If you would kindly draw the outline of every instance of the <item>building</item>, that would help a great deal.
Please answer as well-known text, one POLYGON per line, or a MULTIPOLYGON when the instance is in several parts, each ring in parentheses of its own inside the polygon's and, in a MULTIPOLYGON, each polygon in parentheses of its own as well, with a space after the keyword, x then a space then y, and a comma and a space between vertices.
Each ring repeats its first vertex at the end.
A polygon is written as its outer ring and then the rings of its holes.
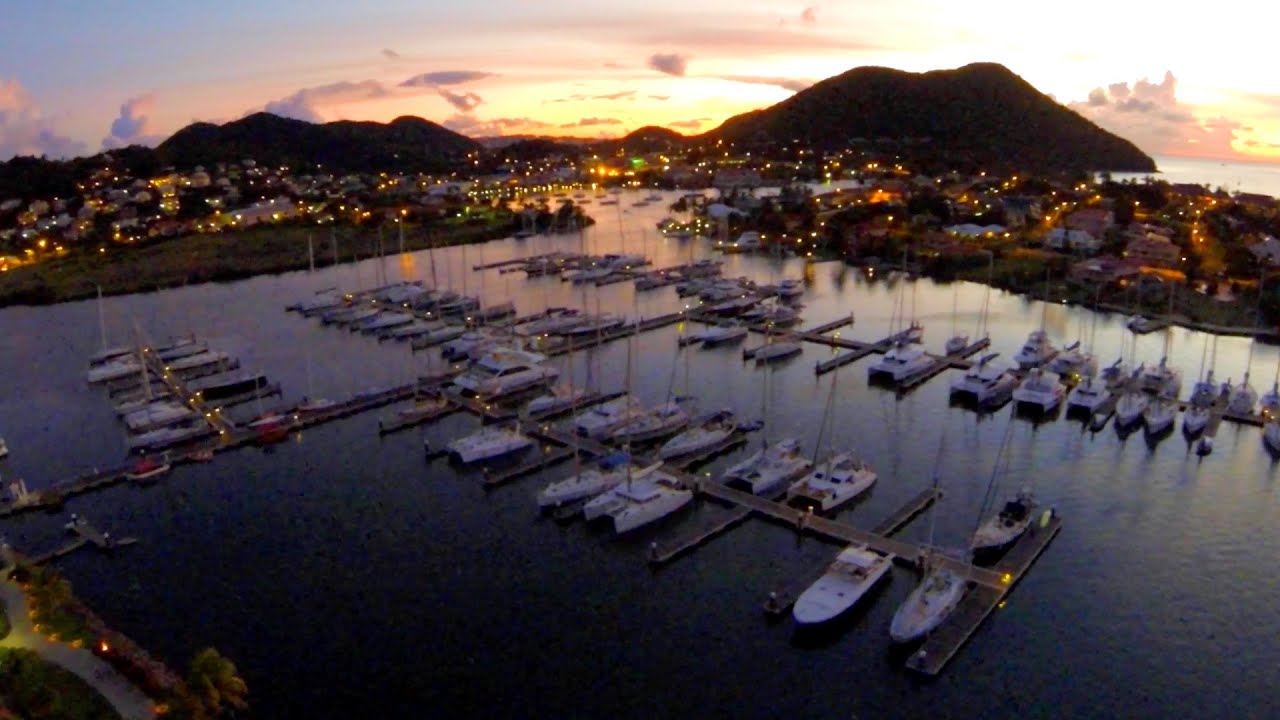
POLYGON ((1165 268, 1177 268, 1181 263, 1182 251, 1178 246, 1162 236, 1152 233, 1144 237, 1132 239, 1126 247, 1124 254, 1126 258, 1136 261, 1145 266, 1165 268))
POLYGON ((1046 245, 1053 249, 1066 252, 1080 252, 1088 254, 1095 254, 1101 247, 1101 240, 1086 231, 1063 228, 1054 228, 1046 238, 1046 245))
POLYGON ((1040 202, 1037 198, 1025 196, 1006 196, 1001 199, 1004 214, 1005 224, 1012 228, 1019 228, 1024 227, 1041 218, 1040 202))
POLYGON ((1076 282, 1094 284, 1109 284, 1118 282, 1138 275, 1140 271, 1140 263, 1129 259, 1123 259, 1111 257, 1102 257, 1082 261, 1073 265, 1070 270, 1070 278, 1076 282))
POLYGON ((1085 231, 1096 238, 1104 237, 1106 230, 1115 224, 1114 214, 1111 210, 1103 208, 1084 208, 1069 214, 1065 219, 1065 224, 1068 229, 1085 231))

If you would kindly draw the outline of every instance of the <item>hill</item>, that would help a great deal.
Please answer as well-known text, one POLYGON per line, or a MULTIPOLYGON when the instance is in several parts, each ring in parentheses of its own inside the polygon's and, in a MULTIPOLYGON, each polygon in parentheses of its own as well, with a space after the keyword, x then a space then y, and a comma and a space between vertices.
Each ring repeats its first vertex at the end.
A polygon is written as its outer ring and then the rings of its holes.
POLYGON ((184 167, 249 158, 266 165, 287 165, 298 167, 318 164, 339 170, 358 171, 410 170, 446 167, 481 147, 474 140, 418 117, 401 117, 387 123, 344 121, 316 124, 259 112, 222 125, 195 123, 180 130, 157 147, 155 152, 163 164, 184 167))
POLYGON ((1154 161, 1128 141, 1106 131, 1042 93, 1002 65, 985 63, 918 74, 880 67, 860 67, 818 83, 773 106, 733 117, 717 128, 697 138, 703 141, 729 140, 742 145, 765 145, 794 139, 815 148, 840 148, 859 141, 903 141, 916 147, 910 155, 932 154, 987 167, 1039 171, 1102 170, 1148 172, 1156 170, 1154 161))

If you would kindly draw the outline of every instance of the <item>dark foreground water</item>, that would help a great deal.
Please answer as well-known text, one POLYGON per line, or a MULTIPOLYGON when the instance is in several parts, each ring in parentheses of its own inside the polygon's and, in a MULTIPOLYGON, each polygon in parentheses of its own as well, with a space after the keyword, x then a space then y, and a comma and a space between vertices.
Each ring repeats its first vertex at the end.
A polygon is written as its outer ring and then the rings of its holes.
MULTIPOLYGON (((531 498, 540 486, 573 470, 571 464, 488 493, 443 461, 424 463, 422 439, 440 443, 477 426, 468 415, 380 439, 374 412, 310 430, 285 445, 220 455, 211 465, 182 467, 153 488, 121 487, 74 500, 65 509, 142 542, 111 557, 85 551, 60 562, 80 594, 113 624, 179 667, 201 646, 214 644, 235 660, 249 683, 256 718, 659 717, 1266 717, 1275 698, 1277 524, 1276 471, 1255 428, 1222 427, 1214 454, 1199 460, 1178 433, 1151 449, 1139 433, 1122 440, 1111 426, 1093 435, 1065 418, 1041 424, 1012 420, 1010 477, 1000 480, 1000 496, 1026 483, 1066 518, 1063 532, 1017 589, 936 682, 904 673, 886 635, 889 618, 916 579, 902 568, 865 609, 817 637, 797 636, 789 619, 770 623, 759 609, 770 588, 834 556, 834 546, 756 519, 656 572, 644 561, 647 543, 698 522, 697 507, 631 539, 539 518, 531 498)), ((108 333, 120 341, 135 319, 154 339, 191 330, 283 382, 289 401, 308 393, 340 398, 367 387, 403 382, 439 360, 283 313, 282 307, 316 288, 370 286, 387 278, 430 276, 428 254, 376 263, 106 300, 108 333)), ((123 458, 123 438, 103 393, 83 383, 84 358, 98 345, 96 304, 0 310, 0 432, 13 450, 0 472, 38 487, 123 458)), ((960 545, 974 526, 1010 412, 984 417, 947 405, 948 373, 902 399, 866 384, 866 359, 839 374, 834 438, 864 454, 880 471, 879 485, 841 518, 869 527, 928 484, 941 436, 947 434, 940 475, 947 496, 937 511, 936 541, 960 545)), ((768 410, 769 436, 796 435, 812 451, 832 378, 814 379, 812 365, 831 351, 814 346, 770 375, 741 362, 737 348, 676 353, 676 326, 644 335, 635 347, 635 391, 651 403, 690 387, 705 407, 731 407, 750 417, 768 410)), ((1105 364, 1120 353, 1124 318, 1103 316, 996 294, 990 321, 994 347, 1009 357, 1042 319, 1057 341, 1092 337, 1105 364)), ((899 286, 824 264, 811 268, 806 325, 856 312, 857 325, 842 332, 865 340, 886 335, 899 286)), ((623 213, 601 209, 586 244, 601 251, 620 248, 619 218, 630 250, 644 248, 666 266, 689 256, 690 247, 659 240, 651 229, 662 208, 632 208, 624 199, 623 213)), ((581 288, 492 271, 464 281, 494 302, 512 297, 523 311, 583 300, 581 288)), ((952 287, 904 283, 901 295, 926 325, 926 347, 937 350, 952 330, 952 287)), ((628 284, 586 290, 587 306, 649 316, 680 307, 672 288, 635 296, 628 284)), ((614 389, 623 386, 628 345, 616 343, 573 359, 575 376, 614 389)), ((1 521, 0 532, 22 550, 54 545, 64 516, 34 514, 1 521)), ((580 243, 568 237, 467 248, 466 264, 580 243)), ((730 257, 726 274, 771 279, 802 274, 802 262, 730 257)), ((1170 353, 1191 382, 1199 366, 1204 336, 1175 329, 1170 353)), ((1217 375, 1239 377, 1248 361, 1248 342, 1226 338, 1219 344, 1217 375)), ((439 282, 462 289, 462 248, 436 254, 439 282)), ((1259 393, 1270 385, 1278 353, 1260 345, 1251 359, 1259 393)), ((962 286, 957 323, 972 329, 985 289, 962 286)), ((1158 361, 1164 337, 1139 338, 1137 358, 1158 361)), ((903 533, 924 540, 926 517, 903 533)))

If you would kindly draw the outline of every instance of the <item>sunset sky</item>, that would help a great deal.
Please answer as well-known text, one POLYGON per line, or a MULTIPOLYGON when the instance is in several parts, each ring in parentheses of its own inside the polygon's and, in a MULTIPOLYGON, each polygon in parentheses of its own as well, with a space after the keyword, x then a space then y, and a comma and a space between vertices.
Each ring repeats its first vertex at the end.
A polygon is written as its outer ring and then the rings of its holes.
POLYGON ((418 115, 473 136, 525 133, 597 137, 656 123, 688 133, 708 130, 732 114, 772 104, 813 82, 857 66, 877 64, 917 72, 986 60, 1004 64, 1036 87, 1152 153, 1280 161, 1280 82, 1271 53, 1272 13, 1264 3, 1227 0, 1187 11, 1178 3, 1153 12, 1145 4, 1081 0, 1049 10, 1007 0, 964 4, 931 0, 824 3, 648 0, 644 2, 387 0, 362 4, 329 0, 199 3, 146 0, 19 0, 6 8, 0 55, 0 160, 19 154, 77 155, 132 142, 153 144, 193 120, 224 122, 261 109, 308 120, 389 120, 399 115, 418 115))

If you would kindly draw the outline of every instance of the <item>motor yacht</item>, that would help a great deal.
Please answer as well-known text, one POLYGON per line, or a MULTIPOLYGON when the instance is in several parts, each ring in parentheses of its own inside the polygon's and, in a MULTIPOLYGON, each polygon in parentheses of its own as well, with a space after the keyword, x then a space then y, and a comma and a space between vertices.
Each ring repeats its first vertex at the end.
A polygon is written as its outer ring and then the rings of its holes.
POLYGON ((1021 384, 1012 392, 1013 399, 1021 407, 1031 407, 1047 413, 1055 409, 1062 401, 1066 394, 1066 387, 1060 380, 1057 374, 1036 367, 1031 370, 1021 384))
POLYGON ((981 406, 998 400, 1011 393, 1018 384, 1018 377, 1009 370, 997 367, 993 362, 999 353, 992 353, 984 356, 961 376, 954 379, 951 386, 951 394, 971 398, 981 406))
POLYGON ((894 614, 890 627, 890 638, 897 643, 907 643, 923 637, 940 625, 959 603, 969 585, 961 575, 947 568, 936 565, 929 569, 918 586, 914 588, 894 614))
POLYGON ((787 500, 790 504, 813 507, 823 512, 834 510, 860 496, 872 487, 877 480, 877 474, 870 466, 851 452, 840 452, 817 464, 810 473, 789 487, 787 493, 787 500))
POLYGON ((881 555, 862 546, 850 546, 839 553, 824 575, 798 597, 793 607, 793 616, 800 625, 814 625, 830 621, 851 608, 888 574, 893 562, 893 556, 881 555))
POLYGON ((454 379, 453 383, 465 397, 498 398, 552 382, 559 376, 559 369, 542 364, 547 358, 541 354, 509 348, 496 348, 486 352, 465 372, 454 379))
POLYGON ((655 463, 647 467, 636 466, 629 455, 623 452, 616 452, 605 456, 593 467, 587 468, 565 479, 549 484, 536 495, 536 502, 540 508, 558 507, 568 503, 593 498, 609 490, 626 481, 629 475, 633 481, 643 479, 661 467, 661 463, 655 463))
POLYGON ((916 375, 929 369, 934 362, 922 349, 911 346, 904 342, 899 342, 880 359, 868 367, 869 379, 883 379, 898 383, 904 382, 916 375))
POLYGON ((497 458, 528 449, 534 445, 534 441, 515 429, 508 429, 489 425, 471 434, 451 441, 446 447, 447 452, 460 462, 466 464, 497 458))
POLYGON ((787 438, 767 446, 757 451, 747 459, 729 468, 720 478, 720 482, 728 487, 761 496, 769 497, 781 492, 784 484, 810 467, 810 463, 801 455, 798 441, 792 438, 787 438))
POLYGON ((658 455, 664 460, 682 457, 706 451, 716 446, 730 436, 736 429, 733 412, 727 410, 723 410, 693 420, 688 428, 670 439, 659 448, 658 455))
POLYGON ((583 509, 584 517, 589 521, 606 517, 611 520, 616 534, 622 534, 656 521, 671 514, 691 502, 693 493, 684 487, 677 478, 659 469, 655 469, 640 479, 625 480, 587 503, 583 509))
POLYGON ((1035 330, 1029 334, 1028 338, 1022 347, 1015 356, 1014 360, 1020 368, 1025 370, 1039 366, 1054 357, 1056 351, 1044 330, 1035 330))
POLYGON ((1030 491, 1025 489, 1006 503, 999 512, 985 521, 975 532, 969 546, 975 553, 990 552, 997 552, 1007 547, 1021 536, 1028 528, 1032 521, 1032 513, 1036 504, 1030 491))

